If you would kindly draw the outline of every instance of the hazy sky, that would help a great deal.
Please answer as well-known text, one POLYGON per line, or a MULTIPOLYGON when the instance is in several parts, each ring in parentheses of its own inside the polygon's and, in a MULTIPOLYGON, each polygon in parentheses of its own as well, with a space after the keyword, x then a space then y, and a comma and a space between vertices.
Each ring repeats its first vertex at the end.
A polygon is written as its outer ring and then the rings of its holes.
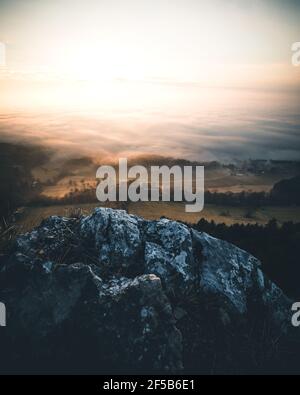
POLYGON ((268 155, 283 158, 298 156, 299 128, 300 69, 291 65, 291 44, 300 40, 300 1, 276 0, 105 0, 0 0, 0 41, 6 44, 7 64, 0 72, 0 135, 4 138, 41 138, 48 144, 80 145, 87 150, 103 145, 108 129, 111 138, 105 147, 107 152, 119 149, 115 154, 149 151, 149 144, 155 140, 155 150, 168 154, 168 144, 173 137, 171 152, 187 157, 205 153, 210 158, 220 155, 262 156, 265 149, 269 147, 268 155), (72 128, 71 136, 65 129, 72 128), (92 134, 92 143, 86 138, 92 134))
MULTIPOLYGON (((210 69, 226 64, 260 66, 268 64, 290 64, 290 50, 292 42, 299 41, 300 29, 300 2, 288 0, 209 0, 85 0, 0 0, 0 39, 7 44, 8 64, 11 69, 21 71, 48 71, 63 72, 82 77, 164 78, 202 81, 207 77, 214 78, 210 69)), ((223 69, 223 74, 218 76, 218 80, 228 76, 223 69)), ((220 75, 222 67, 216 71, 220 75)))

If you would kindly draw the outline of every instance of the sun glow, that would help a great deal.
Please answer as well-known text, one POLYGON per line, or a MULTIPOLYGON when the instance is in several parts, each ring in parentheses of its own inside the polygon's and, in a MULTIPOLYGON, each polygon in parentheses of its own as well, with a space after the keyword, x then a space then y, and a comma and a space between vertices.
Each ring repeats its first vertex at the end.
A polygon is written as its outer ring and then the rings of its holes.
MULTIPOLYGON (((291 140, 296 135, 300 82, 299 68, 291 66, 291 43, 299 40, 299 7, 285 8, 277 2, 251 2, 212 0, 208 2, 192 0, 84 0, 47 0, 39 1, 1 0, 0 5, 0 40, 6 44, 6 67, 0 71, 0 133, 7 138, 14 135, 26 140, 40 138, 46 144, 75 149, 100 150, 102 155, 132 154, 136 151, 170 153, 185 157, 192 155, 195 159, 200 152, 228 146, 233 153, 245 146, 246 156, 253 140, 266 138, 268 149, 274 138, 273 134, 278 132, 278 142, 288 132, 291 140)), ((263 141, 257 145, 253 144, 255 155, 264 155, 265 146, 263 141)), ((281 157, 285 157, 285 145, 280 143, 281 157)))
POLYGON ((60 74, 67 79, 71 79, 91 81, 108 81, 119 78, 134 79, 141 79, 145 78, 141 61, 135 53, 127 48, 116 48, 109 45, 103 45, 96 43, 77 42, 73 44, 68 43, 56 49, 55 54, 50 63, 50 70, 60 74))

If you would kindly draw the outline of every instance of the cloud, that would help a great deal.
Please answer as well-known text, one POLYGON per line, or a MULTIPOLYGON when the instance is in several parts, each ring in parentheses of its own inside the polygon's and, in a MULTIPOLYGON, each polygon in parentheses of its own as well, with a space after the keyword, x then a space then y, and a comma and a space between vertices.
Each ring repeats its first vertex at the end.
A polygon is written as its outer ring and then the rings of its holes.
POLYGON ((295 113, 274 114, 266 112, 265 116, 254 116, 239 114, 226 118, 221 118, 216 114, 205 119, 196 115, 188 119, 179 117, 172 119, 161 113, 150 116, 146 114, 126 114, 121 117, 103 117, 93 114, 59 113, 35 115, 15 113, 0 115, 0 139, 6 141, 36 143, 55 148, 60 155, 72 154, 79 155, 89 155, 102 159, 107 158, 148 154, 157 154, 192 160, 227 160, 247 158, 291 159, 300 161, 300 116, 295 113))

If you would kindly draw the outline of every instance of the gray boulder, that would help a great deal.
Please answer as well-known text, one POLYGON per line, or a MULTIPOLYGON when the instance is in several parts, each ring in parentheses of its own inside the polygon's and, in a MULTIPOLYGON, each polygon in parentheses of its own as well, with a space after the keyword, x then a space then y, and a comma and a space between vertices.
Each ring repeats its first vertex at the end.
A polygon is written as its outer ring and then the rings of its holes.
POLYGON ((0 266, 0 299, 7 306, 7 327, 0 346, 6 358, 8 371, 97 373, 106 372, 182 372, 210 373, 239 372, 260 369, 276 369, 283 359, 278 341, 275 348, 270 350, 276 339, 282 341, 282 349, 295 340, 291 331, 291 303, 278 287, 267 279, 262 272, 258 260, 246 252, 230 244, 194 230, 184 224, 168 220, 148 221, 120 210, 97 208, 90 216, 78 218, 50 217, 34 230, 19 237, 10 258, 0 266))

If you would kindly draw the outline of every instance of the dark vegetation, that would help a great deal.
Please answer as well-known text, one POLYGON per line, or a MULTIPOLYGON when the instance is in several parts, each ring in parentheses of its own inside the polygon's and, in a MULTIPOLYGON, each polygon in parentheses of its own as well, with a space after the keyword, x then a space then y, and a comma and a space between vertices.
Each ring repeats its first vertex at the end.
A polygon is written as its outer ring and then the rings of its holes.
POLYGON ((49 152, 43 148, 38 146, 16 145, 8 143, 0 143, 0 228, 14 209, 25 204, 39 194, 40 190, 36 185, 31 172, 34 167, 42 165, 49 159, 49 152))
POLYGON ((275 184, 271 192, 270 196, 273 201, 279 201, 283 204, 289 205, 292 204, 298 204, 299 206, 300 200, 300 177, 299 175, 290 179, 286 179, 282 180, 275 184))
POLYGON ((270 193, 264 192, 244 192, 236 193, 228 192, 224 193, 205 191, 205 202, 208 203, 221 205, 258 207, 263 206, 281 205, 288 206, 300 204, 300 175, 292 178, 283 180, 275 183, 270 193))
POLYGON ((33 207, 38 206, 62 205, 63 205, 92 203, 96 203, 98 202, 95 191, 95 188, 89 187, 83 190, 79 190, 75 188, 75 190, 68 193, 62 198, 55 198, 43 195, 37 196, 30 201, 28 205, 33 207))

